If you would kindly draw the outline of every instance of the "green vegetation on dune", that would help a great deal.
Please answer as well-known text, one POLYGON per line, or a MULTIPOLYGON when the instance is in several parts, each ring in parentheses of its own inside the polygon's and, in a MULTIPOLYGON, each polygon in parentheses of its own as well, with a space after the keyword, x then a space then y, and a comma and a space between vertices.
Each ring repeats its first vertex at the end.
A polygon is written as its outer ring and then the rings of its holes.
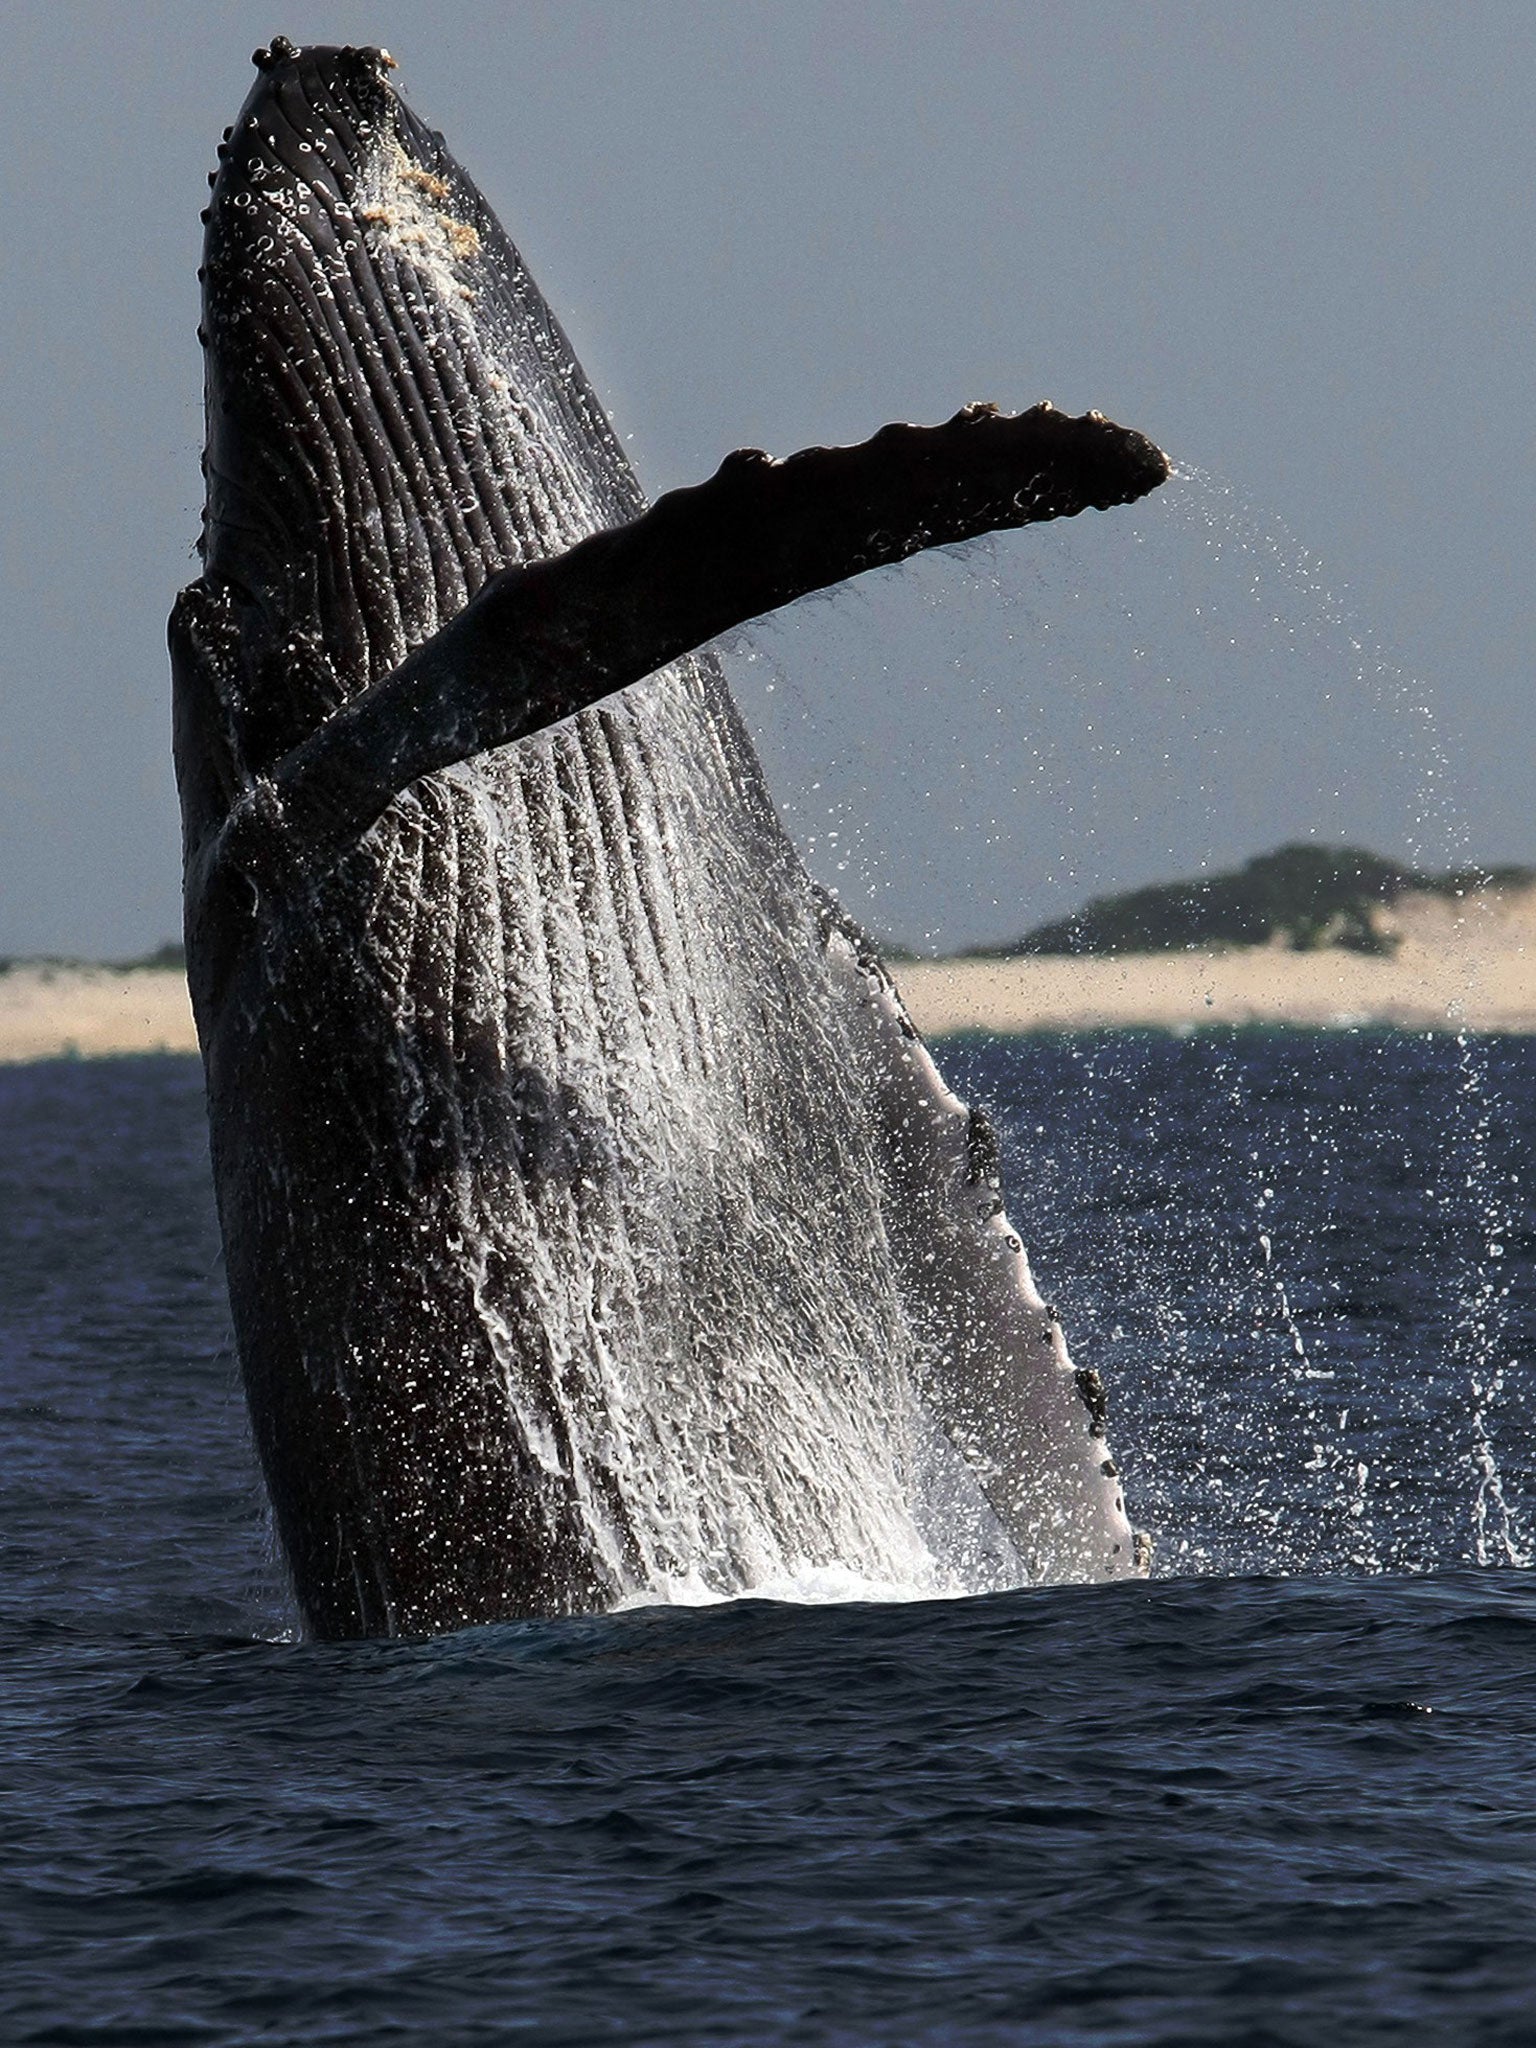
POLYGON ((69 955, 0 956, 0 976, 17 969, 43 969, 65 971, 84 969, 125 973, 147 969, 185 970, 184 945, 178 941, 168 941, 152 952, 128 959, 106 962, 69 955))
POLYGON ((113 963, 121 972, 146 968, 155 969, 185 969, 185 949, 181 941, 168 941, 151 953, 121 962, 113 963))
POLYGON ((1110 954, 1280 942, 1302 951, 1330 945, 1376 955, 1394 950, 1397 939, 1381 925, 1380 912, 1411 891, 1449 896, 1491 886, 1524 886, 1536 881, 1536 869, 1514 866, 1457 870, 1438 874, 1419 871, 1358 848, 1297 843, 1253 858, 1237 872, 1152 886, 1091 900, 1079 913, 1038 926, 1015 942, 983 949, 988 958, 1026 954, 1110 954))

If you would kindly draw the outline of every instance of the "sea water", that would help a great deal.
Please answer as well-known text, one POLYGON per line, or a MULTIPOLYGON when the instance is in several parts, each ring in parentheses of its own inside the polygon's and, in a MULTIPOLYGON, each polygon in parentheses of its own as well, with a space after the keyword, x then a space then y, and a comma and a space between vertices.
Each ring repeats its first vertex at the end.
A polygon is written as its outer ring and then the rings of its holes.
POLYGON ((1010 1209, 1082 1362, 1104 1373, 1130 1506, 1156 1543, 1152 1581, 922 1602, 840 1600, 835 1582, 770 1599, 479 1629, 436 1641, 319 1646, 299 1641, 264 1517, 229 1339, 195 1062, 157 1058, 0 1069, 0 1815, 0 2038, 9 2043, 1112 2043, 1527 2042, 1536 2030, 1536 1622, 1532 1287, 1536 1042, 1359 1032, 952 1041, 945 1071, 1000 1127, 1010 1209))

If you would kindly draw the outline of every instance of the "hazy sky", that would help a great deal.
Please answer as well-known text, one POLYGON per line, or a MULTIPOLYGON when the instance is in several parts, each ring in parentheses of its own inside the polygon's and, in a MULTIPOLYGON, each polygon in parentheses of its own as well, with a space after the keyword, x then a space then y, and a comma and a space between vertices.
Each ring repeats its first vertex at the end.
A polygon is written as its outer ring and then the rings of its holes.
POLYGON ((1536 192, 1536 10, 1519 4, 1199 5, 881 0, 419 5, 19 4, 1 4, 5 714, 0 730, 0 950, 132 954, 174 933, 180 917, 162 620, 193 565, 201 427, 195 279, 205 172, 250 82, 249 50, 271 38, 387 43, 407 94, 483 186, 568 328, 652 491, 699 478, 729 446, 857 439, 890 417, 936 420, 971 398, 1099 408, 1154 435, 1187 472, 1156 501, 884 576, 783 617, 732 658, 776 786, 818 869, 885 933, 942 944, 1016 932, 1099 889, 1181 873, 1314 831, 1431 857, 1536 858, 1528 700, 1533 650, 1532 192, 1536 192))

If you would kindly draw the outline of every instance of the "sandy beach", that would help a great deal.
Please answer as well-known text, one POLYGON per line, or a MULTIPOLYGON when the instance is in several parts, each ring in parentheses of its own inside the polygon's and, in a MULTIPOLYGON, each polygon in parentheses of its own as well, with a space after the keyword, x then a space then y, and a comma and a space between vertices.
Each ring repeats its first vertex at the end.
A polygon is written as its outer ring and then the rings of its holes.
MULTIPOLYGON (((1536 1032, 1536 890, 1479 896, 1459 902, 1429 897, 1404 898, 1390 915, 1398 949, 1388 958, 1330 948, 1308 952, 1266 947, 1076 959, 1040 956, 1000 960, 955 959, 901 963, 893 969, 918 1027, 929 1037, 964 1031, 1018 1032, 1140 1027, 1182 1031, 1203 1026, 1259 1024, 1336 1028, 1371 1024, 1416 1029, 1536 1032)), ((179 970, 155 967, 129 970, 41 962, 15 964, 0 974, 0 1062, 152 1052, 195 1052, 197 1043, 184 980, 179 970)))
POLYGON ((1406 897, 1381 923, 1399 942, 1391 956, 1373 956, 1336 948, 1299 952, 1280 945, 1074 959, 1054 956, 902 963, 893 970, 915 1021, 924 1033, 1054 1031, 1141 1027, 1182 1030, 1217 1024, 1340 1028, 1363 1025, 1521 1033, 1536 1032, 1536 892, 1527 891, 1457 901, 1425 896, 1406 897))
POLYGON ((197 1044, 185 979, 177 968, 138 968, 125 971, 107 967, 31 962, 13 964, 0 975, 0 1062, 11 1063, 63 1057, 155 1052, 196 1052, 197 1044))

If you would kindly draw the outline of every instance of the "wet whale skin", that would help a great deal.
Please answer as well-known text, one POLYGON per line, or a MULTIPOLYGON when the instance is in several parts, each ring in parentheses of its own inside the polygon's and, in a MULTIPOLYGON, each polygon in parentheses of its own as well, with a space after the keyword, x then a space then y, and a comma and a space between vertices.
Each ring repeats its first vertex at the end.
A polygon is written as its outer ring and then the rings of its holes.
MULTIPOLYGON (((1002 1207, 990 1130, 948 1091, 862 935, 808 878, 778 821, 716 660, 645 658, 705 639, 738 573, 740 617, 809 586, 798 551, 826 549, 824 580, 945 537, 922 508, 842 552, 815 524, 896 462, 900 496, 954 443, 888 441, 771 464, 752 456, 651 512, 560 329, 478 191, 392 88, 380 52, 273 49, 222 152, 207 219, 203 316, 208 418, 202 576, 178 600, 171 627, 190 977, 206 1069, 214 1170, 239 1354, 278 1529, 308 1628, 325 1637, 429 1632, 505 1616, 575 1611, 678 1585, 727 1594, 828 1566, 933 1586, 1116 1576, 1138 1568, 1093 1374, 1076 1373, 1002 1207)), ((1052 452, 994 525, 1137 497, 1166 471, 1139 436, 1053 414, 1036 428, 1052 452)), ((966 414, 943 430, 973 448, 1007 424, 966 414)))

